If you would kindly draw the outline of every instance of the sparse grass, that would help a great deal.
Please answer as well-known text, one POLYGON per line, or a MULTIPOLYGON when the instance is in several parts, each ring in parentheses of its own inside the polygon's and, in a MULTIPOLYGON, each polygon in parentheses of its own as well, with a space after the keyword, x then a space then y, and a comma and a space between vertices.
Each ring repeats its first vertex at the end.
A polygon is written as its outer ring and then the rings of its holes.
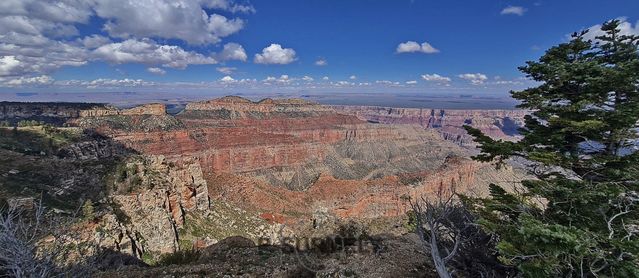
POLYGON ((180 265, 189 264, 195 262, 199 259, 201 254, 198 250, 192 249, 184 250, 177 251, 173 253, 162 255, 158 261, 157 260, 157 265, 165 266, 174 265, 180 265))
POLYGON ((153 266, 158 264, 158 260, 156 258, 157 256, 150 252, 144 252, 146 253, 142 254, 142 261, 149 265, 153 266))
POLYGON ((214 215, 210 217, 206 217, 196 213, 188 213, 186 216, 184 227, 178 231, 180 236, 180 241, 188 242, 189 246, 184 246, 179 242, 181 250, 184 247, 191 248, 193 241, 199 239, 207 237, 219 240, 232 236, 241 236, 251 238, 250 232, 256 227, 263 223, 263 221, 246 212, 237 209, 219 200, 215 200, 212 204, 210 209, 214 215))
POLYGON ((152 188, 153 182, 145 182, 145 179, 150 180, 152 176, 157 173, 148 170, 146 161, 137 155, 123 161, 119 161, 115 166, 108 170, 108 174, 105 183, 109 191, 119 194, 134 192, 146 187, 152 188), (142 166, 142 171, 138 168, 142 166))
POLYGON ((415 212, 411 210, 406 213, 406 215, 403 220, 402 223, 403 228, 411 232, 416 230, 416 223, 417 221, 415 212))
POLYGON ((185 250, 192 249, 193 247, 193 242, 190 240, 183 239, 179 239, 178 244, 179 249, 181 250, 185 250))

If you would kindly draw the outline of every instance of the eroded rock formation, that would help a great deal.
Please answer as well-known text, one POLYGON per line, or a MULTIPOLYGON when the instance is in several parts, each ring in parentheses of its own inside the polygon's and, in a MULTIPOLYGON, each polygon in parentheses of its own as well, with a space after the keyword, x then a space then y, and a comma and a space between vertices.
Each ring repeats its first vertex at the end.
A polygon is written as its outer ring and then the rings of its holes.
MULTIPOLYGON (((116 227, 128 236, 131 246, 135 245, 141 253, 148 249, 155 252, 164 253, 169 253, 179 249, 178 243, 179 239, 178 229, 183 228, 185 221, 185 213, 202 213, 210 209, 210 200, 206 183, 202 177, 202 172, 198 163, 187 159, 182 160, 180 164, 167 163, 163 156, 151 156, 144 159, 126 163, 126 171, 120 173, 128 177, 116 176, 113 184, 106 184, 113 187, 110 199, 111 209, 120 211, 114 213, 118 218, 119 224, 105 223, 106 230, 116 227)), ((132 248, 132 253, 135 254, 137 248, 132 248)), ((121 243, 113 242, 118 248, 121 243)), ((107 222, 111 218, 106 217, 107 222)))
POLYGON ((104 116, 127 115, 131 116, 134 115, 157 115, 161 116, 166 114, 166 108, 164 104, 153 103, 155 104, 147 104, 138 106, 128 109, 119 109, 112 107, 95 107, 91 109, 85 109, 79 112, 79 117, 99 117, 104 116))

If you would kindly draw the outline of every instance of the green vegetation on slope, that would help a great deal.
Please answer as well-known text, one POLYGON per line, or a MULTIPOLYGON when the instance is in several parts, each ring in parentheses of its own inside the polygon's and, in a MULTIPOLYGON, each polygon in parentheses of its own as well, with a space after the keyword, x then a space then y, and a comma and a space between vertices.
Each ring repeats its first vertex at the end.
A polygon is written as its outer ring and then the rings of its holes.
POLYGON ((46 206, 64 209, 77 209, 85 199, 97 197, 102 190, 104 183, 103 178, 105 174, 112 166, 117 158, 78 160, 58 157, 59 152, 71 144, 88 141, 95 140, 92 136, 77 128, 66 128, 43 125, 41 126, 17 127, 0 127, 0 199, 7 199, 19 197, 32 197, 36 199, 41 198, 46 206))
POLYGON ((76 128, 59 128, 48 125, 38 125, 36 126, 10 127, 0 127, 0 149, 4 149, 27 154, 39 154, 43 153, 48 154, 56 152, 60 147, 70 143, 77 142, 83 138, 83 134, 81 130, 76 128))

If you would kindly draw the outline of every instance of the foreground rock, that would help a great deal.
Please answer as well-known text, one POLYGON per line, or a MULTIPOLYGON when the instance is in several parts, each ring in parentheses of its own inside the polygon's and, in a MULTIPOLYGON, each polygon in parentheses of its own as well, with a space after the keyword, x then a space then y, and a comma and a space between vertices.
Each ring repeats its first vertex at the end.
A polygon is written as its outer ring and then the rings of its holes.
POLYGON ((159 267, 126 267, 119 270, 101 273, 98 277, 241 277, 438 277, 429 264, 429 259, 421 246, 418 238, 412 234, 408 236, 379 238, 375 239, 376 246, 370 245, 361 248, 357 246, 348 246, 343 250, 336 250, 329 252, 297 252, 290 247, 276 246, 263 246, 255 247, 237 246, 230 248, 214 245, 217 250, 204 256, 197 262, 185 265, 171 265, 159 267))

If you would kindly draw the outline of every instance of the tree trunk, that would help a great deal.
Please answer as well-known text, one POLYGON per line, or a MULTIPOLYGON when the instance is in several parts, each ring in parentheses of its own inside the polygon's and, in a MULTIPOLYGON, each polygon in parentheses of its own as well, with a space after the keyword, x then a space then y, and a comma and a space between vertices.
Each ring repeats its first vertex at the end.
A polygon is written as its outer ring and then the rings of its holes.
POLYGON ((433 228, 434 227, 430 227, 430 235, 431 255, 437 272, 440 278, 452 278, 446 267, 445 262, 440 253, 438 247, 437 236, 433 228))

